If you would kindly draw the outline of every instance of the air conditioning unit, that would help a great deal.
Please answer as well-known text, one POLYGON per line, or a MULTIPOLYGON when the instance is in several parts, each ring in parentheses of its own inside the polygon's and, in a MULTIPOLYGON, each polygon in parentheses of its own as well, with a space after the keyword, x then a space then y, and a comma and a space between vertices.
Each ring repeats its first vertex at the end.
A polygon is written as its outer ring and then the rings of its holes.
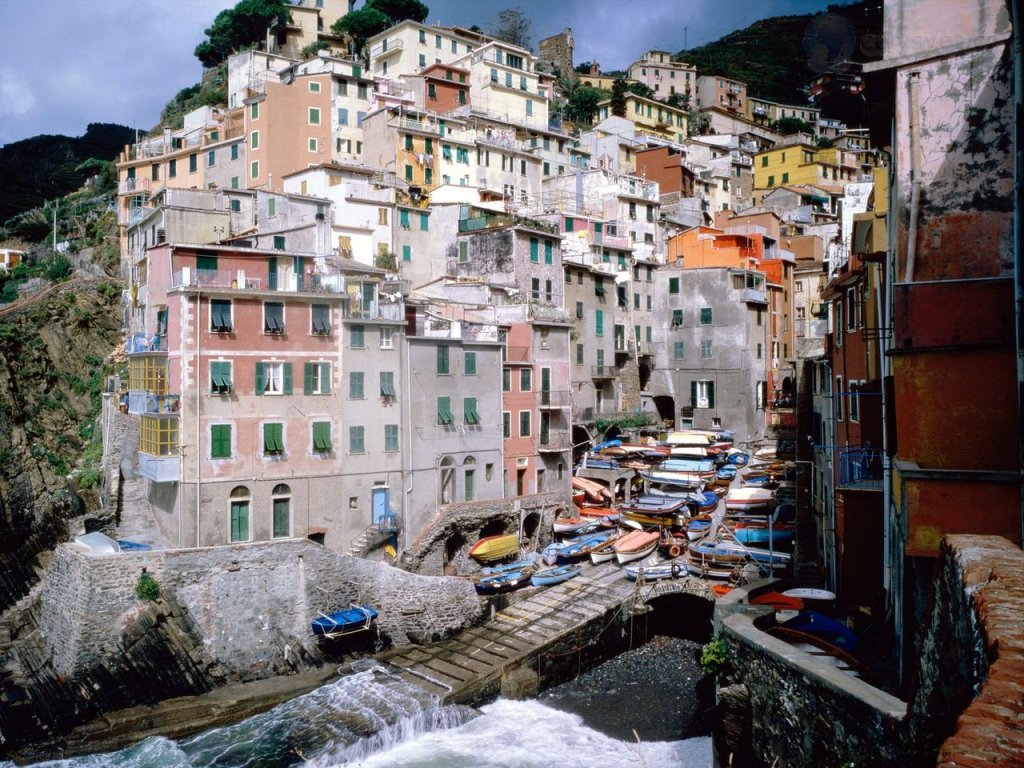
POLYGON ((166 242, 166 229, 162 228, 158 228, 156 231, 156 243, 160 244, 166 242))
POLYGON ((709 408, 709 402, 708 398, 704 397, 697 397, 697 408, 709 408))

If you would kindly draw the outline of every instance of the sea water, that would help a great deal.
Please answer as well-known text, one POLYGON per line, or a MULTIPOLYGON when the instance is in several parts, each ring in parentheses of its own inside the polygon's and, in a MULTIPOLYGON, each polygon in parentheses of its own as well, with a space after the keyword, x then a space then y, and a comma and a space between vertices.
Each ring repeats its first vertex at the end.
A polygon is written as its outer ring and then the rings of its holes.
POLYGON ((614 739, 584 725, 581 718, 535 701, 499 700, 476 709, 425 700, 422 691, 392 676, 382 667, 375 667, 334 682, 263 713, 231 725, 215 728, 179 741, 156 736, 117 752, 36 763, 39 768, 256 768, 359 766, 370 768, 539 768, 605 765, 708 768, 712 765, 710 737, 668 742, 631 742, 614 739))

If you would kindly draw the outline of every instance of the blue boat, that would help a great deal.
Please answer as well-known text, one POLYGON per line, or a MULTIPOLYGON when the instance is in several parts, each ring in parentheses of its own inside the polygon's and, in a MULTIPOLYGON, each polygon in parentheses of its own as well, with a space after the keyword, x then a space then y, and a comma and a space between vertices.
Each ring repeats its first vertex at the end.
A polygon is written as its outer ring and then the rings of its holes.
POLYGON ((728 464, 740 467, 747 465, 750 458, 748 454, 741 452, 730 453, 727 460, 728 464))
POLYGON ((531 564, 529 567, 481 576, 474 580, 474 587, 477 593, 487 595, 507 592, 527 584, 535 568, 531 564))
POLYGON ((847 652, 854 652, 859 642, 858 636, 844 624, 815 611, 808 610, 785 622, 781 626, 789 629, 814 635, 847 652))
POLYGON ((481 569, 480 573, 484 576, 493 575, 510 571, 521 570, 527 568, 535 567, 538 555, 535 553, 531 553, 528 557, 517 561, 495 566, 485 567, 481 569))
POLYGON ((545 586, 557 584, 568 580, 578 575, 582 571, 582 566, 578 564, 567 564, 541 570, 532 574, 531 579, 533 586, 545 586))
POLYGON ((671 560, 652 564, 628 564, 623 567, 627 580, 636 581, 642 574, 643 580, 648 581, 678 578, 686 574, 686 568, 679 562, 671 560))
POLYGON ((726 465, 719 468, 716 474, 718 479, 730 481, 734 479, 737 473, 737 467, 733 465, 726 465))
POLYGON ((329 639, 362 631, 369 629, 378 614, 376 610, 368 606, 353 605, 351 608, 328 614, 322 613, 311 622, 313 634, 329 639))
POLYGON ((735 525, 732 532, 737 541, 745 545, 766 546, 770 543, 773 547, 788 547, 792 545, 795 533, 791 525, 773 527, 770 531, 766 524, 746 525, 735 525))
POLYGON ((549 565, 553 565, 559 560, 563 560, 585 556, 592 549, 614 538, 617 534, 617 529, 604 529, 550 544, 542 551, 543 561, 549 565))
POLYGON ((695 510, 697 514, 706 514, 711 512, 718 506, 719 497, 714 493, 707 490, 702 492, 693 494, 690 498, 695 510))
POLYGON ((776 485, 777 481, 771 475, 763 474, 753 474, 742 477, 743 484, 747 486, 764 487, 771 487, 776 485))

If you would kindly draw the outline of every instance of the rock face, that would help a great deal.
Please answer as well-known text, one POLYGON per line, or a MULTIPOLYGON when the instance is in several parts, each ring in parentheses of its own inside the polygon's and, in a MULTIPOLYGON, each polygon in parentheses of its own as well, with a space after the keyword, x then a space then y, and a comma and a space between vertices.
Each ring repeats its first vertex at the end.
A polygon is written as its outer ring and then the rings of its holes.
POLYGON ((18 641, 10 647, 0 677, 0 741, 8 752, 64 732, 110 711, 183 695, 201 693, 226 683, 257 680, 311 670, 323 664, 331 651, 311 635, 310 622, 320 611, 329 612, 357 604, 370 604, 380 612, 379 631, 383 640, 402 643, 416 637, 439 638, 478 620, 482 607, 469 580, 424 577, 328 550, 305 539, 202 549, 90 554, 73 544, 58 547, 41 590, 27 610, 18 641), (159 583, 162 598, 154 603, 139 601, 134 590, 143 570, 159 583))
POLYGON ((86 512, 86 504, 66 477, 92 436, 94 418, 99 409, 107 359, 121 340, 117 310, 120 288, 109 279, 76 280, 48 288, 26 301, 0 311, 0 613, 24 597, 38 578, 37 557, 68 537, 68 520, 86 512))

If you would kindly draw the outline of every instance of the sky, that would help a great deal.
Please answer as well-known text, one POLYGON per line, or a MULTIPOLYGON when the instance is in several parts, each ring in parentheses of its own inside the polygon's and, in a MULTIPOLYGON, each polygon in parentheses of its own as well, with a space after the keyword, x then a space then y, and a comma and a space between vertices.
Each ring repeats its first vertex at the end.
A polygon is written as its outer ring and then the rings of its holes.
MULTIPOLYGON (((160 110, 179 90, 199 82, 203 69, 192 52, 219 11, 234 6, 238 0, 4 0, 5 54, 0 60, 0 145, 42 134, 83 135, 89 122, 110 122, 148 130, 158 123, 160 110)), ((703 44, 766 17, 823 11, 832 0, 424 0, 430 11, 427 22, 490 29, 500 10, 516 6, 530 19, 534 51, 537 41, 571 27, 575 41, 574 62, 598 61, 604 71, 627 68, 642 52, 652 49, 674 51, 703 44)))

